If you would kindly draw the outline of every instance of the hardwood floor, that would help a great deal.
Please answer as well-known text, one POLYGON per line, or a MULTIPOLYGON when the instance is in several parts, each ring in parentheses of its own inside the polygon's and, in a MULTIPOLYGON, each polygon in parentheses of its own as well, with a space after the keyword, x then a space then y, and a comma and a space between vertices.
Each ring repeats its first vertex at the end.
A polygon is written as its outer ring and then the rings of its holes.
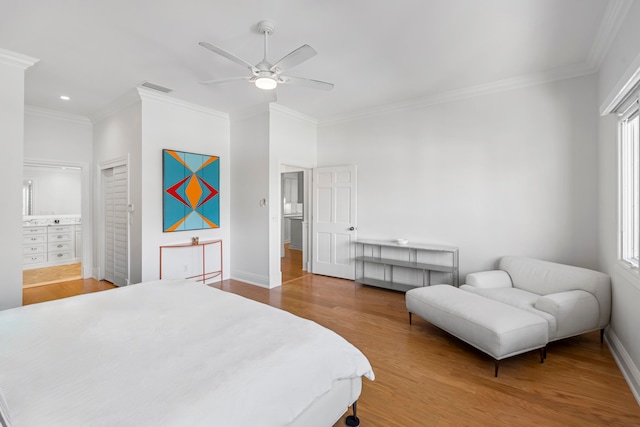
MULTIPOLYGON (((601 346, 598 332, 591 333, 549 344, 547 360, 542 365, 535 351, 501 361, 499 378, 493 377, 493 360, 489 357, 415 316, 413 326, 409 325, 404 299, 404 294, 355 284, 351 281, 308 274, 285 283, 282 287, 269 290, 229 279, 213 286, 283 309, 312 320, 337 332, 356 346, 369 358, 376 375, 376 381, 363 380, 363 390, 357 407, 362 427, 426 426, 627 426, 640 425, 640 408, 613 359, 606 345, 601 346)), ((109 287, 96 281, 92 286, 87 283, 73 285, 77 291, 93 291, 109 287)), ((61 288, 60 294, 68 295, 72 292, 67 284, 52 285, 47 297, 60 295, 52 288, 61 288)), ((40 291, 49 287, 43 286, 24 290, 40 291)), ((345 426, 343 419, 335 426, 345 426)))
POLYGON ((281 262, 282 282, 285 283, 295 280, 309 273, 302 269, 302 251, 290 249, 290 244, 285 242, 285 256, 281 258, 281 262))
POLYGON ((23 270, 23 287, 39 286, 54 283, 65 281, 76 280, 82 278, 81 263, 72 264, 25 270, 23 270))
POLYGON ((106 281, 99 281, 92 279, 81 279, 31 287, 23 287, 23 305, 26 305, 54 300, 73 296, 88 293, 106 290, 116 288, 116 286, 106 281))

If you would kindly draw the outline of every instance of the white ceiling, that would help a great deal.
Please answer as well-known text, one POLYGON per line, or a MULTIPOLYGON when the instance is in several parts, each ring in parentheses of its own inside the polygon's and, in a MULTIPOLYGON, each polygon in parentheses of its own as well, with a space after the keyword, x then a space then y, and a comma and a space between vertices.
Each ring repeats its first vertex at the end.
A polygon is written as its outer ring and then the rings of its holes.
POLYGON ((275 31, 269 40, 271 62, 306 43, 315 48, 319 54, 285 74, 332 82, 336 87, 328 93, 303 87, 280 85, 277 91, 279 104, 324 121, 377 108, 532 76, 566 76, 594 71, 615 28, 610 17, 622 0, 404 0, 384 1, 358 0, 67 0, 0 0, 0 48, 40 59, 38 63, 26 71, 26 105, 91 117, 145 80, 174 90, 170 96, 225 112, 235 112, 265 102, 261 91, 243 80, 207 87, 199 81, 244 75, 248 70, 197 45, 201 41, 211 42, 254 64, 262 60, 263 38, 254 27, 264 18, 274 21, 275 31), (62 93, 71 97, 69 102, 58 99, 62 93))

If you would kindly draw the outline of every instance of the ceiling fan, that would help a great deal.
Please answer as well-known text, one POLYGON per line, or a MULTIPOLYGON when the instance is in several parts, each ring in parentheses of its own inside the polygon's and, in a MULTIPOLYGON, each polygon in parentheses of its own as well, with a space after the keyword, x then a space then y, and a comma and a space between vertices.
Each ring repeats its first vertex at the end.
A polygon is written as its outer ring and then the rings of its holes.
POLYGON ((272 64, 267 60, 268 42, 268 36, 274 32, 274 25, 271 21, 263 20, 257 24, 258 31, 264 34, 264 57, 258 64, 254 65, 219 47, 207 42, 200 42, 199 45, 240 65, 246 67, 250 70, 250 75, 246 76, 209 80, 200 83, 207 85, 222 83, 238 80, 246 80, 254 84, 259 88, 265 90, 273 90, 280 84, 288 84, 308 87, 310 88, 324 90, 331 90, 334 84, 306 78, 287 76, 280 74, 293 67, 298 65, 316 55, 317 53, 312 47, 306 44, 294 50, 276 62, 272 64))

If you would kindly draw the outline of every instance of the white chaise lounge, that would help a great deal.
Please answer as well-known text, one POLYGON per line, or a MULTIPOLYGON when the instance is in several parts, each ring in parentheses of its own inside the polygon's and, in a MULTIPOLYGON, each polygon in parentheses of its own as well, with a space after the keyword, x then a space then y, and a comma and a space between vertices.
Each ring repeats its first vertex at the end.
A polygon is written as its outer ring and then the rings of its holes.
POLYGON ((499 360, 511 356, 531 350, 539 344, 540 334, 534 326, 536 319, 542 319, 546 328, 544 347, 548 342, 600 329, 602 341, 604 329, 609 323, 611 312, 611 288, 609 276, 599 272, 578 267, 521 257, 503 257, 499 263, 499 270, 486 271, 467 275, 466 284, 457 289, 452 287, 445 291, 440 285, 413 289, 406 293, 406 302, 409 313, 414 313, 483 351, 496 359, 496 376, 499 360))

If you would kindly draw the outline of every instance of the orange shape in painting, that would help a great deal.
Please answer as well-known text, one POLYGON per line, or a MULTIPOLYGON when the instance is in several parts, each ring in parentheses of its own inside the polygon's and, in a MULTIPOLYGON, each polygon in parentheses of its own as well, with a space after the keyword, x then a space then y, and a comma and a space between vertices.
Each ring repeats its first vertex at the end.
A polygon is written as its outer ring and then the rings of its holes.
POLYGON ((203 193, 202 188, 194 173, 191 178, 185 190, 185 193, 191 205, 192 209, 195 209, 203 193))

